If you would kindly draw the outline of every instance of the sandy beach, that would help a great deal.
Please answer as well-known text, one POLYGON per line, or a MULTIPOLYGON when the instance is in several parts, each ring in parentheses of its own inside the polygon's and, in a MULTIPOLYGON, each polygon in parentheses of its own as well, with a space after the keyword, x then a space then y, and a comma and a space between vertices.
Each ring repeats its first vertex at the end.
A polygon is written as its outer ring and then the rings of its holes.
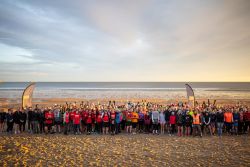
POLYGON ((249 166, 250 162, 250 144, 249 135, 235 136, 224 136, 220 139, 219 137, 205 137, 201 138, 197 137, 170 137, 166 135, 146 135, 142 134, 132 135, 128 135, 124 134, 115 136, 105 135, 93 135, 89 136, 83 135, 76 136, 72 135, 66 136, 58 134, 54 135, 36 135, 22 134, 20 135, 1 135, 0 140, 0 155, 1 159, 0 166, 21 166, 25 165, 30 166, 89 166, 249 166))

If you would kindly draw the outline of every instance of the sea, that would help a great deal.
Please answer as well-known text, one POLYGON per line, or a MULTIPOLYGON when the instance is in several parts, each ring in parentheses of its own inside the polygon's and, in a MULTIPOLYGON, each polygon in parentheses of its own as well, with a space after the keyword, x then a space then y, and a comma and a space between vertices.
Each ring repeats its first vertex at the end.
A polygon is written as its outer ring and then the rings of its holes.
MULTIPOLYGON (((186 90, 185 86, 186 82, 37 82, 35 88, 33 95, 34 98, 71 98, 94 99, 108 99, 121 98, 125 99, 138 98, 177 99, 181 99, 186 98, 186 90)), ((187 82, 193 88, 196 98, 221 99, 250 99, 250 82, 187 82)), ((0 98, 11 98, 15 99, 17 98, 21 98, 24 89, 31 83, 27 82, 2 82, 0 85, 0 98)))

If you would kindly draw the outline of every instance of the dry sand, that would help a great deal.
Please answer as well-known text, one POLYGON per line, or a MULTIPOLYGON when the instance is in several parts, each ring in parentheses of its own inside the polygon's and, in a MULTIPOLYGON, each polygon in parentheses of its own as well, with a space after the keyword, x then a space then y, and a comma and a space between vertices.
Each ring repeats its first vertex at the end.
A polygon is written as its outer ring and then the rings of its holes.
POLYGON ((60 134, 40 135, 21 134, 19 135, 0 135, 0 166, 21 166, 25 165, 32 166, 103 166, 187 166, 250 166, 250 144, 249 135, 237 136, 225 136, 220 139, 219 137, 205 137, 201 138, 197 137, 170 137, 166 135, 158 135, 158 136, 142 134, 130 135, 123 134, 115 136, 105 135, 92 135, 88 136, 84 135, 75 136, 73 135, 65 136, 60 134))

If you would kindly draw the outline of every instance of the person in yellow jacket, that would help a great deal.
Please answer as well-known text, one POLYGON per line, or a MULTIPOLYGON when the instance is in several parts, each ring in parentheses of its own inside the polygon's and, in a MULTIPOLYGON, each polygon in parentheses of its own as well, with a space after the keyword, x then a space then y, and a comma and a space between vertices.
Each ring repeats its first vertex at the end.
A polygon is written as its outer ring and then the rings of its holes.
POLYGON ((132 119, 131 120, 132 124, 132 128, 133 134, 136 134, 136 129, 138 122, 139 117, 138 113, 134 110, 133 109, 132 115, 132 119))
POLYGON ((201 124, 201 119, 200 114, 197 113, 197 111, 194 111, 194 113, 192 117, 193 117, 193 135, 194 137, 197 133, 198 130, 198 134, 201 136, 199 137, 202 137, 201 124))

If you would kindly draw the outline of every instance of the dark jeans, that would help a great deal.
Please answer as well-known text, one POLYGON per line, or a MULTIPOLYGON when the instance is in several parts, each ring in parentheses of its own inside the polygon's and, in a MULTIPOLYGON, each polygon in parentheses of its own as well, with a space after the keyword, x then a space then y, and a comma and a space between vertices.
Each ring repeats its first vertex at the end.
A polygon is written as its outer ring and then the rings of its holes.
POLYGON ((158 130, 158 123, 153 123, 153 130, 158 130))
POLYGON ((143 132, 144 126, 144 121, 139 121, 139 132, 143 132))
POLYGON ((102 122, 98 123, 96 123, 96 127, 95 125, 97 132, 97 133, 101 133, 102 131, 102 122))
POLYGON ((226 130, 227 133, 231 133, 232 127, 232 123, 225 122, 226 130))
POLYGON ((14 122, 7 122, 7 132, 12 132, 13 130, 13 128, 14 122))
POLYGON ((223 124, 225 123, 221 122, 217 122, 217 126, 218 136, 221 136, 222 134, 223 124))
POLYGON ((171 134, 174 134, 175 132, 175 124, 171 124, 170 127, 171 125, 171 134))
POLYGON ((145 131, 146 133, 150 133, 150 124, 145 124, 145 131))
POLYGON ((31 131, 33 129, 32 126, 31 120, 28 120, 28 130, 31 131))
POLYGON ((120 127, 120 123, 116 123, 115 133, 117 134, 121 132, 120 127))
POLYGON ((115 133, 115 124, 112 124, 110 125, 111 129, 111 133, 115 133))
POLYGON ((32 121, 32 132, 35 133, 39 133, 38 121, 32 121))
POLYGON ((90 133, 91 133, 92 129, 92 125, 93 124, 89 123, 87 125, 87 132, 90 133))
POLYGON ((44 122, 39 122, 39 127, 40 133, 43 133, 44 131, 44 122))
POLYGON ((244 131, 246 134, 249 126, 250 129, 250 122, 249 121, 245 121, 244 127, 244 131))
POLYGON ((69 123, 65 123, 64 126, 64 134, 67 135, 68 133, 69 123))
POLYGON ((74 124, 74 131, 75 133, 79 133, 80 131, 80 124, 74 124))
POLYGON ((125 130, 125 128, 126 120, 122 120, 121 125, 121 129, 124 130, 125 130))
POLYGON ((22 122, 20 122, 19 126, 19 130, 22 132, 26 131, 25 130, 26 121, 22 122))

